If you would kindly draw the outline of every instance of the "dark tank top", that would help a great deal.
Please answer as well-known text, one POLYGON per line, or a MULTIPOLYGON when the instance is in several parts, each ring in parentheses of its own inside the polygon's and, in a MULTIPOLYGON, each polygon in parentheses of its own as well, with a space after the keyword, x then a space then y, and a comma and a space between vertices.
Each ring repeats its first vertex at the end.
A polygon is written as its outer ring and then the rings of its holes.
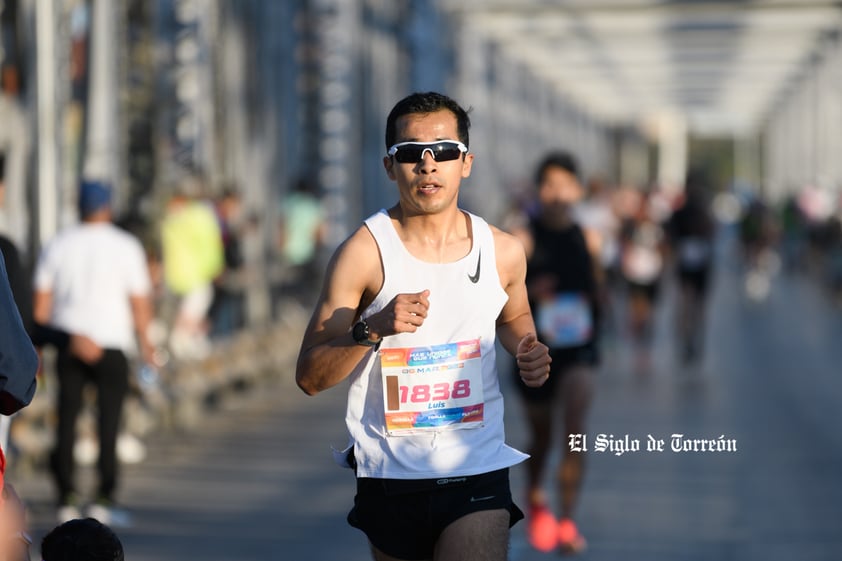
MULTIPOLYGON (((561 229, 549 229, 536 219, 531 219, 530 226, 534 243, 533 252, 527 263, 527 286, 535 279, 548 275, 553 278, 554 291, 555 295, 574 294, 582 296, 590 313, 593 328, 589 334, 577 338, 578 344, 584 344, 593 342, 597 332, 596 325, 599 319, 597 304, 597 288, 592 259, 587 247, 583 231, 579 225, 574 224, 561 229)), ((538 304, 530 293, 530 304, 540 332, 541 330, 541 314, 538 304)), ((547 343, 552 347, 559 347, 563 344, 547 343)))
POLYGON ((530 225, 534 243, 534 250, 527 267, 527 283, 532 279, 551 273, 557 280, 555 292, 576 292, 585 293, 590 297, 595 293, 596 285, 591 257, 587 247, 582 229, 575 224, 560 230, 548 229, 536 219, 532 219, 530 225))

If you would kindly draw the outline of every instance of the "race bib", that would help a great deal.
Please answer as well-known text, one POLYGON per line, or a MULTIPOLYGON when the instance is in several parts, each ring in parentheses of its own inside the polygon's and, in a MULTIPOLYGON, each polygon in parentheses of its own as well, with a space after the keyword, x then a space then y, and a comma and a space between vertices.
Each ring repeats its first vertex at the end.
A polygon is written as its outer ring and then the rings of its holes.
POLYGON ((475 340, 425 347, 380 349, 380 356, 382 372, 386 430, 391 435, 395 435, 425 431, 475 428, 483 423, 484 408, 480 340, 475 340))
POLYGON ((561 348, 577 346, 587 343, 592 338, 593 322, 591 310, 585 297, 579 293, 562 293, 550 300, 540 303, 537 310, 536 318, 537 328, 541 335, 543 342, 552 348, 561 348))

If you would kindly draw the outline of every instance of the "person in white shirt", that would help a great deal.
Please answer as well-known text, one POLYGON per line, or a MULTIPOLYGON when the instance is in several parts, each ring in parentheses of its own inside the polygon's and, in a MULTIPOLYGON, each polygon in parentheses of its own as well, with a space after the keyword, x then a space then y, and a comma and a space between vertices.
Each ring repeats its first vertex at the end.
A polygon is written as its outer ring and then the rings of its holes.
POLYGON ((372 215, 335 253, 326 272, 324 287, 304 335, 296 371, 297 384, 310 396, 350 379, 346 421, 353 444, 338 459, 356 471, 357 495, 347 521, 367 534, 374 560, 421 559, 506 560, 510 527, 524 516, 511 497, 508 469, 528 457, 505 443, 502 396, 495 359, 495 341, 516 357, 522 383, 540 387, 550 375, 548 347, 538 341, 525 286, 526 258, 519 240, 458 207, 459 183, 470 175, 474 155, 468 152, 469 115, 454 100, 435 92, 412 94, 399 102, 387 117, 385 171, 397 185, 399 203, 372 215))
POLYGON ((125 512, 115 507, 114 498, 118 477, 116 445, 123 404, 129 385, 129 357, 136 355, 139 347, 143 360, 154 364, 154 350, 147 336, 148 326, 152 316, 151 283, 144 251, 138 240, 112 223, 110 186, 94 181, 82 181, 79 192, 80 224, 65 229, 46 245, 39 257, 35 273, 34 321, 67 334, 67 344, 59 348, 56 365, 59 388, 57 403, 58 419, 56 447, 51 458, 51 467, 57 488, 60 521, 80 517, 80 500, 74 485, 74 449, 76 420, 83 404, 83 389, 92 382, 97 390, 98 431, 100 452, 98 463, 99 485, 98 493, 88 513, 101 521, 115 525, 127 523, 125 512))

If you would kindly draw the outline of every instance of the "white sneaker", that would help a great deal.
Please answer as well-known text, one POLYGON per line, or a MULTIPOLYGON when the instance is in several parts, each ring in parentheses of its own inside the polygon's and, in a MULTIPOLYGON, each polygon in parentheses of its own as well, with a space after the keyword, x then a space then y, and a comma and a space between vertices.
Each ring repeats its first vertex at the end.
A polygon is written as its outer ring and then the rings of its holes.
POLYGON ((59 524, 64 523, 68 521, 82 518, 82 514, 78 507, 73 505, 67 504, 59 506, 57 513, 57 520, 59 524))
POLYGON ((94 503, 89 506, 87 510, 87 515, 92 518, 96 519, 102 523, 113 528, 128 528, 132 526, 132 519, 131 515, 127 510, 111 505, 107 505, 100 503, 94 503))

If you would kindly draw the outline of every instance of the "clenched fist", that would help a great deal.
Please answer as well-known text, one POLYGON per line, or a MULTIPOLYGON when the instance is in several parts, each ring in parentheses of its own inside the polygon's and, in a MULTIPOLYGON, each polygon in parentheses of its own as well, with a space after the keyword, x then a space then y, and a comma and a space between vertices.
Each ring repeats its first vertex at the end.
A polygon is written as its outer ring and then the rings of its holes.
POLYGON ((549 377, 551 358, 549 355, 549 348, 538 340, 534 333, 529 333, 521 339, 518 345, 516 359, 519 370, 519 374, 524 384, 530 387, 539 387, 544 384, 549 377))

